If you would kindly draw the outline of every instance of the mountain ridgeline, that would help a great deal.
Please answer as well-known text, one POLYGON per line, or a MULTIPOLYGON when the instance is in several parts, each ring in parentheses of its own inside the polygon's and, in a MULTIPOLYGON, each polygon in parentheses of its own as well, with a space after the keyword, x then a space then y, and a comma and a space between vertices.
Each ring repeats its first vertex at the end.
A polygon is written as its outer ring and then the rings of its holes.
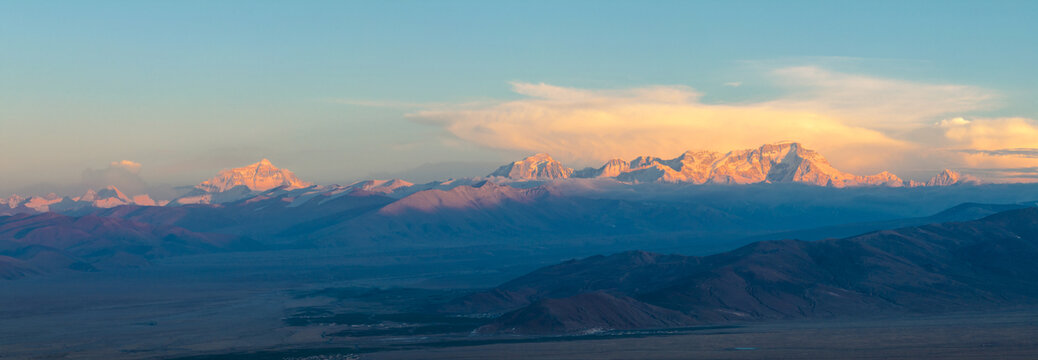
POLYGON ((611 161, 599 168, 572 171, 544 154, 504 166, 486 178, 456 179, 417 184, 398 179, 360 181, 347 185, 314 185, 265 160, 240 168, 224 170, 169 202, 157 202, 144 194, 128 195, 112 186, 78 196, 13 197, 0 200, 0 258, 11 270, 8 279, 55 272, 110 268, 113 263, 145 266, 162 257, 250 249, 290 249, 324 247, 348 247, 352 249, 403 249, 460 247, 507 248, 517 250, 578 246, 594 253, 636 248, 657 249, 723 250, 755 240, 789 236, 818 239, 888 228, 951 220, 970 220, 993 213, 993 204, 1019 205, 1038 198, 1038 186, 1023 184, 975 184, 968 177, 947 170, 926 184, 900 182, 892 175, 861 177, 836 171, 821 156, 792 142, 728 153, 688 152, 670 161, 652 157, 611 161), (974 203, 959 211, 935 217, 936 213, 963 203, 974 203), (47 236, 71 241, 52 244, 44 241, 47 236), (867 179, 888 179, 872 187, 867 179), (741 184, 737 186, 713 186, 709 184, 741 184))
POLYGON ((630 161, 614 158, 598 168, 587 168, 576 171, 566 167, 546 154, 541 153, 502 167, 488 176, 502 177, 514 180, 554 180, 570 178, 611 178, 619 181, 636 183, 655 182, 704 184, 801 183, 827 187, 872 186, 912 187, 919 186, 944 186, 962 183, 979 183, 977 179, 949 170, 944 171, 925 183, 902 179, 888 172, 865 176, 854 175, 837 170, 821 155, 794 142, 763 145, 755 149, 740 150, 723 153, 707 151, 688 151, 673 159, 666 159, 650 156, 641 156, 630 161))
POLYGON ((667 255, 637 251, 573 260, 540 269, 489 290, 462 297, 442 307, 447 313, 470 313, 505 312, 501 317, 477 330, 481 333, 550 334, 583 332, 596 329, 646 329, 728 322, 777 319, 847 317, 989 309, 1038 303, 1038 233, 1038 207, 1006 211, 975 221, 945 223, 874 232, 847 238, 809 242, 789 240, 757 242, 728 252, 702 257, 667 255))
POLYGON ((227 203, 254 197, 269 191, 283 192, 304 189, 332 195, 358 191, 366 191, 401 197, 420 191, 481 183, 487 180, 512 184, 579 179, 593 179, 629 184, 661 183, 682 184, 732 184, 793 183, 837 188, 864 186, 902 187, 945 186, 981 183, 976 178, 947 169, 925 182, 904 180, 888 172, 865 176, 854 175, 837 170, 821 155, 794 142, 763 145, 756 149, 732 151, 725 154, 707 151, 688 151, 673 159, 645 156, 628 161, 614 158, 598 168, 588 168, 576 171, 563 165, 547 154, 542 153, 502 166, 483 178, 455 179, 416 184, 401 179, 360 181, 349 185, 317 185, 300 179, 291 171, 276 167, 267 159, 242 167, 220 171, 217 175, 194 186, 174 199, 157 201, 147 194, 128 196, 113 186, 88 191, 80 196, 62 196, 54 193, 43 196, 12 196, 0 199, 0 214, 46 212, 81 213, 90 208, 108 208, 125 205, 152 206, 174 206, 227 203))

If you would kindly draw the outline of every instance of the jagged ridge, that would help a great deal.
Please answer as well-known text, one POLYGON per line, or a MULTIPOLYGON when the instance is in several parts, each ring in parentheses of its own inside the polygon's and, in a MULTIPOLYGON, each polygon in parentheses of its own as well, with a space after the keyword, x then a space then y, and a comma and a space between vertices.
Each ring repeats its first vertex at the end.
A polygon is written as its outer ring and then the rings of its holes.
POLYGON ((620 181, 634 183, 658 182, 706 184, 797 183, 836 187, 857 186, 944 186, 963 183, 978 183, 977 179, 946 170, 926 183, 904 180, 893 174, 885 171, 874 175, 860 176, 840 171, 831 165, 822 155, 795 142, 783 142, 763 145, 759 148, 733 151, 724 154, 710 151, 688 151, 673 159, 668 160, 651 156, 641 156, 629 162, 619 159, 612 159, 599 168, 587 168, 577 171, 567 168, 547 154, 538 154, 502 167, 490 175, 516 180, 550 180, 571 178, 614 178, 620 181))

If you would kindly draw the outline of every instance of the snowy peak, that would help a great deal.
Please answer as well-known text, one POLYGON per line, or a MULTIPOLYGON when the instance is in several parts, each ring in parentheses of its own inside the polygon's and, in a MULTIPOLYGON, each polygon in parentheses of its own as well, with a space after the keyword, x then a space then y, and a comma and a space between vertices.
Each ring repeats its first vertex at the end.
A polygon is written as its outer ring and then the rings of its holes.
POLYGON ((142 194, 136 195, 132 198, 133 203, 137 205, 146 206, 150 206, 163 205, 165 202, 157 202, 153 199, 147 194, 142 194))
POLYGON ((217 176, 201 183, 196 188, 212 193, 216 193, 226 191, 238 186, 244 186, 253 191, 264 191, 280 187, 288 189, 297 189, 312 186, 312 183, 306 182, 299 179, 289 170, 276 168, 269 160, 265 158, 258 162, 244 167, 220 171, 217 176))
POLYGON ((0 212, 6 208, 15 213, 24 212, 58 212, 69 211, 92 207, 97 208, 110 208, 123 205, 133 205, 152 206, 165 204, 153 200, 146 194, 137 195, 131 198, 114 186, 109 186, 99 189, 89 189, 83 195, 76 197, 61 196, 53 193, 43 196, 33 196, 26 198, 14 195, 7 199, 0 199, 0 212))
POLYGON ((400 179, 392 179, 390 180, 368 180, 356 183, 350 186, 352 188, 370 192, 391 193, 399 189, 414 186, 414 184, 400 179))
POLYGON ((630 165, 627 161, 620 159, 613 159, 610 160, 600 168, 595 168, 589 167, 575 172, 570 176, 578 178, 614 178, 627 171, 630 169, 630 165))
POLYGON ((0 205, 5 206, 9 208, 14 208, 18 206, 24 199, 24 198, 16 194, 12 194, 12 195, 5 199, 0 197, 0 205))
POLYGON ((598 176, 601 177, 615 177, 624 172, 630 170, 630 165, 628 162, 621 159, 612 159, 600 168, 598 176))
POLYGON ((123 205, 131 205, 154 206, 159 204, 146 194, 142 194, 131 197, 125 194, 114 186, 108 186, 104 188, 96 190, 93 189, 87 190, 85 194, 79 197, 71 199, 71 201, 56 205, 63 209, 72 209, 87 206, 98 208, 110 208, 123 205))
POLYGON ((569 177, 573 174, 573 169, 564 167, 561 163, 555 160, 549 155, 545 153, 540 153, 512 163, 503 166, 487 176, 492 176, 503 177, 515 180, 533 180, 556 179, 564 179, 569 177))
POLYGON ((950 169, 946 169, 929 180, 926 184, 926 186, 947 186, 961 184, 977 184, 981 182, 977 179, 968 175, 964 175, 950 169))
POLYGON ((632 160, 629 164, 629 168, 633 169, 647 167, 651 166, 656 163, 661 163, 665 161, 661 158, 649 156, 640 156, 632 160))
POLYGON ((90 189, 85 192, 87 193, 74 200, 81 201, 85 201, 90 202, 110 200, 111 201, 116 201, 124 203, 129 203, 133 201, 118 189, 113 186, 108 186, 98 190, 90 189))
MULTIPOLYGON (((710 151, 687 151, 672 159, 668 159, 652 156, 640 156, 628 162, 621 159, 613 159, 598 168, 589 167, 575 172, 545 154, 538 154, 502 167, 490 175, 516 180, 560 179, 571 178, 613 178, 621 182, 640 183, 654 182, 706 184, 800 183, 832 187, 865 186, 879 186, 898 187, 923 185, 917 182, 904 180, 893 174, 885 171, 877 174, 864 176, 843 172, 835 168, 820 154, 796 142, 781 142, 750 149, 732 151, 725 153, 710 151)), ((961 182, 959 175, 952 172, 940 176, 926 185, 939 186, 961 182)))
POLYGON ((660 182, 669 183, 688 182, 688 177, 684 174, 678 172, 670 167, 654 161, 645 165, 637 167, 633 167, 627 171, 623 172, 616 177, 617 180, 625 182, 637 183, 660 182))
POLYGON ((867 180, 835 169, 826 159, 816 152, 805 148, 797 142, 763 145, 756 151, 759 155, 763 173, 767 182, 780 183, 789 182, 808 183, 821 186, 833 186, 840 187, 852 185, 870 185, 867 180))
POLYGON ((205 204, 214 204, 235 201, 257 195, 256 193, 276 189, 287 191, 310 187, 314 184, 298 179, 290 170, 276 168, 269 160, 265 158, 256 163, 243 167, 219 171, 218 175, 197 185, 194 190, 168 203, 172 205, 205 204))
MULTIPOLYGON (((598 167, 588 167, 579 171, 566 167, 545 152, 502 166, 489 175, 490 182, 477 183, 481 178, 441 181, 417 185, 400 179, 363 181, 344 186, 317 186, 299 179, 289 170, 276 168, 267 158, 243 167, 220 171, 216 177, 202 182, 172 201, 156 201, 146 194, 127 195, 114 186, 89 190, 77 197, 60 196, 56 194, 26 197, 15 195, 0 199, 0 215, 40 212, 68 212, 89 208, 109 208, 124 205, 152 206, 226 203, 253 198, 270 198, 283 196, 294 204, 301 204, 307 199, 323 196, 328 200, 351 194, 373 193, 399 199, 432 190, 445 191, 460 187, 454 194, 463 198, 479 191, 500 190, 494 182, 508 183, 515 179, 514 187, 520 188, 537 183, 521 183, 532 180, 561 180, 571 178, 589 178, 610 179, 627 184, 648 183, 720 184, 794 183, 830 187, 871 186, 899 187, 944 186, 982 183, 977 178, 946 169, 926 182, 904 180, 886 171, 871 175, 856 175, 838 170, 820 154, 796 142, 783 142, 724 153, 712 151, 686 151, 673 158, 640 156, 630 161, 613 159, 598 167)), ((465 202, 457 199, 440 199, 433 197, 427 201, 465 202)))
POLYGON ((109 208, 122 205, 133 204, 133 200, 131 199, 114 186, 110 186, 97 190, 89 189, 86 193, 75 200, 78 202, 85 203, 98 208, 109 208))
MULTIPOLYGON (((54 193, 43 196, 34 196, 27 198, 16 197, 21 200, 18 204, 14 203, 9 204, 11 208, 15 208, 20 207, 33 210, 39 212, 45 212, 49 211, 50 207, 55 204, 61 203, 65 198, 62 197, 54 193)), ((15 196, 11 197, 15 199, 15 196)))
POLYGON ((861 176, 843 172, 835 168, 820 154, 796 142, 784 142, 773 144, 767 144, 755 149, 729 152, 714 169, 713 182, 742 183, 764 182, 773 183, 802 183, 820 186, 840 187, 855 186, 890 186, 897 187, 904 186, 904 181, 889 172, 866 176, 861 176))
POLYGON ((927 183, 928 186, 945 186, 952 185, 956 183, 960 180, 961 176, 958 172, 953 171, 949 169, 945 169, 940 173, 929 180, 927 183))

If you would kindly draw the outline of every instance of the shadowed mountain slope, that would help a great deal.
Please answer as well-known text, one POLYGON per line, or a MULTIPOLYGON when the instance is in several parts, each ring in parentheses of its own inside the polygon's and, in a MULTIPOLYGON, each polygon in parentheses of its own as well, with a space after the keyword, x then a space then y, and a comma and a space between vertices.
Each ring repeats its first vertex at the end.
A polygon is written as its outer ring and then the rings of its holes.
MULTIPOLYGON (((632 252, 576 260, 544 268, 485 292, 472 294, 449 303, 444 311, 494 312, 511 311, 486 328, 519 333, 544 333, 543 321, 527 322, 523 319, 568 318, 559 309, 599 308, 583 294, 601 291, 618 298, 628 297, 640 303, 622 312, 641 313, 646 305, 678 311, 690 319, 686 324, 809 317, 859 316, 881 313, 921 313, 986 308, 1038 302, 1038 241, 1038 208, 1026 208, 999 213, 980 220, 939 224, 875 232, 849 238, 807 242, 791 240, 758 242, 732 251, 705 257, 691 257, 632 252), (544 305, 546 299, 553 299, 547 309, 544 305)), ((551 328, 553 332, 576 332, 612 323, 623 325, 616 328, 660 327, 657 321, 647 321, 639 326, 616 322, 605 316, 585 319, 585 324, 551 328)))
POLYGON ((766 234, 753 237, 746 240, 753 241, 759 241, 773 239, 820 240, 830 238, 839 238, 848 237, 875 231, 938 223, 975 220, 1000 212, 1035 206, 1035 201, 1016 204, 1003 204, 963 203, 929 216, 907 218, 873 222, 859 222, 807 229, 766 234))
POLYGON ((364 190, 364 186, 329 189, 306 188, 293 190, 273 189, 245 198, 224 203, 159 207, 125 206, 82 213, 123 218, 151 224, 176 226, 199 232, 214 232, 245 236, 279 247, 336 246, 367 246, 394 247, 426 244, 439 246, 486 245, 495 243, 524 244, 546 241, 571 241, 575 238, 645 238, 665 233, 674 238, 670 246, 680 246, 678 237, 694 234, 697 239, 746 243, 742 238, 770 233, 818 229, 821 237, 852 235, 877 229, 907 226, 939 221, 976 219, 988 210, 956 218, 924 219, 917 216, 938 211, 966 200, 995 201, 1038 198, 1038 187, 995 185, 976 187, 906 188, 866 187, 840 189, 797 184, 710 185, 673 184, 620 184, 611 180, 575 179, 560 183, 542 184, 530 187, 486 181, 462 184, 427 184, 408 187, 405 193, 364 190), (851 225, 838 229, 822 228, 845 224, 851 225), (890 219, 912 220, 899 222, 890 219))
POLYGON ((97 267, 116 266, 138 266, 147 264, 150 259, 186 254, 249 249, 254 243, 236 236, 200 233, 173 226, 158 226, 117 218, 93 216, 72 217, 53 213, 0 217, 0 270, 8 279, 35 273, 45 273, 61 270, 91 271, 97 267))
POLYGON ((614 296, 604 292, 581 293, 566 299, 544 299, 522 309, 504 315, 496 321, 477 329, 476 333, 502 333, 541 334, 564 333, 579 331, 591 332, 599 330, 614 329, 661 328, 679 326, 690 323, 693 319, 680 312, 651 305, 623 296, 614 296), (516 327, 507 327, 514 324, 522 324, 516 327))

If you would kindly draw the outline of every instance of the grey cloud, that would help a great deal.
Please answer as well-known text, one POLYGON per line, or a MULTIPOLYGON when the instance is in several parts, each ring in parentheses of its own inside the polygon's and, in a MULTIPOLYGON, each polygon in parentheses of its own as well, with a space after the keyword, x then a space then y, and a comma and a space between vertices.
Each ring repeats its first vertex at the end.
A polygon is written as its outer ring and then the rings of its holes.
POLYGON ((1012 148, 1010 149, 982 150, 976 149, 960 149, 955 151, 968 154, 979 154, 995 156, 1016 156, 1034 158, 1038 158, 1038 149, 1034 148, 1012 148))

